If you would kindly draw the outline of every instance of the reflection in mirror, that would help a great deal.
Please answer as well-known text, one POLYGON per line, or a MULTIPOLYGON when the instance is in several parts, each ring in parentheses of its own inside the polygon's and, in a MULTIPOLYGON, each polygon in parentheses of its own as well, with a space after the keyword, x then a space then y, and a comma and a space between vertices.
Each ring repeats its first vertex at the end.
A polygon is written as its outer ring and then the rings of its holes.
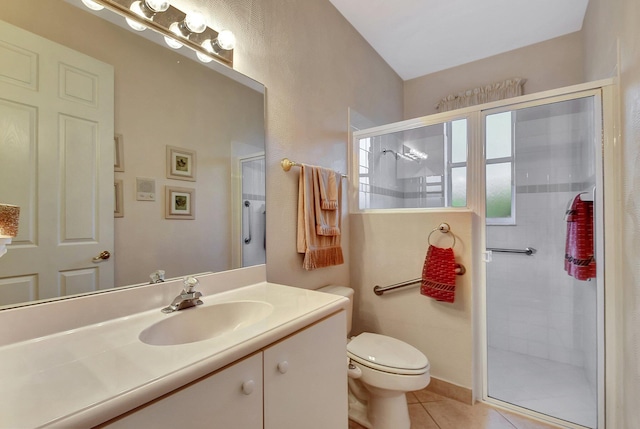
POLYGON ((0 100, 0 202, 21 206, 19 233, 0 262, 0 307, 150 282, 150 274, 162 269, 167 279, 202 272, 214 272, 265 263, 264 87, 229 68, 222 74, 195 60, 193 52, 179 53, 105 20, 109 11, 92 12, 62 0, 4 0, 0 16, 0 100), (111 257, 95 258, 106 250, 111 257))

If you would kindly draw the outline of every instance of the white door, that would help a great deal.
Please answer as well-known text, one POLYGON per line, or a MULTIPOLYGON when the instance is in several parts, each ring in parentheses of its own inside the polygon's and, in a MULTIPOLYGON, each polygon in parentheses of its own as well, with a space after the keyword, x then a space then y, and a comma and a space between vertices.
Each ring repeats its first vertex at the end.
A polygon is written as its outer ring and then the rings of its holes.
POLYGON ((21 209, 19 231, 8 252, 0 261, 0 306, 10 304, 86 292, 113 287, 113 258, 94 262, 93 258, 102 252, 113 250, 113 223, 114 195, 113 186, 114 130, 113 67, 82 54, 0 21, 0 202, 18 205, 21 209))

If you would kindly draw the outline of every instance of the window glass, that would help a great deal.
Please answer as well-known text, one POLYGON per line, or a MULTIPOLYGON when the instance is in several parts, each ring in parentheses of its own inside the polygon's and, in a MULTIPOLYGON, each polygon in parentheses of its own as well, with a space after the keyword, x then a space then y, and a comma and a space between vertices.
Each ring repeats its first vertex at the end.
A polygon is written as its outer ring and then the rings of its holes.
POLYGON ((454 163, 466 162, 467 158, 467 123, 466 119, 451 121, 452 137, 451 135, 452 145, 452 152, 451 161, 454 163))
POLYGON ((504 163, 488 164, 486 167, 486 218, 512 218, 512 165, 510 161, 504 163))
POLYGON ((466 167, 456 167, 451 169, 452 185, 452 192, 451 207, 464 207, 467 205, 466 198, 466 177, 467 171, 466 167))
POLYGON ((357 142, 359 155, 359 175, 360 209, 432 208, 437 207, 465 207, 467 203, 466 192, 467 132, 467 119, 451 121, 359 138, 357 142))
POLYGON ((511 157, 512 155, 512 126, 511 111, 502 113, 490 115, 486 117, 486 158, 489 159, 511 157))

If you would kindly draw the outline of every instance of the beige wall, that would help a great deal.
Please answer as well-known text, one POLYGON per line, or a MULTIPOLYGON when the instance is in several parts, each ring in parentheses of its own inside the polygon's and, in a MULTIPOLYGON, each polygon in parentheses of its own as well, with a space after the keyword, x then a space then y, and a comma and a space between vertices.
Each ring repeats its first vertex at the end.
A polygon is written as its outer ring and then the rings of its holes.
POLYGON ((634 428, 640 425, 640 347, 640 262, 640 205, 638 201, 640 194, 640 26, 640 3, 636 0, 590 0, 584 27, 585 53, 585 72, 590 79, 619 76, 621 134, 622 138, 622 159, 621 172, 623 187, 621 194, 622 216, 622 242, 620 283, 614 287, 620 288, 623 302, 622 325, 622 338, 616 363, 622 364, 619 378, 622 382, 621 398, 615 406, 622 407, 622 419, 616 427, 634 428))
MULTIPOLYGON (((352 335, 367 331, 393 336, 407 342, 422 351, 430 360, 432 376, 470 389, 473 385, 472 288, 473 267, 472 262, 472 212, 437 212, 431 211, 419 213, 397 213, 354 214, 351 218, 352 283, 356 294, 354 325, 352 335), (447 221, 456 237, 454 251, 457 262, 463 264, 468 271, 457 278, 454 304, 438 302, 419 293, 419 285, 414 285, 378 296, 373 293, 374 285, 386 286, 420 277, 429 242, 430 231, 447 221)), ((436 231, 431 237, 431 243, 443 247, 450 247, 452 243, 450 236, 436 231)))
POLYGON ((150 42, 132 33, 89 14, 60 0, 6 0, 0 13, 2 19, 114 66, 115 76, 115 132, 124 136, 125 173, 115 172, 115 178, 123 180, 124 217, 115 219, 115 285, 125 285, 149 281, 149 274, 158 269, 164 269, 168 278, 192 273, 231 269, 231 235, 230 188, 231 144, 264 145, 264 95, 213 72, 197 62, 187 60, 170 49, 150 42), (166 144, 197 151, 197 182, 166 179, 166 144), (165 186, 192 188, 196 191, 196 220, 168 220, 164 218, 165 204, 165 186), (156 200, 152 202, 136 201, 135 190, 136 176, 156 180, 156 200), (91 37, 78 37, 78 34, 91 34, 91 37))
POLYGON ((498 55, 406 81, 404 87, 404 118, 409 119, 437 113, 435 107, 440 99, 452 93, 456 93, 472 88, 489 84, 513 77, 521 77, 527 79, 523 89, 526 94, 567 86, 584 82, 582 68, 582 40, 580 32, 571 34, 498 55))
POLYGON ((285 174, 279 164, 281 158, 288 157, 292 160, 326 166, 343 172, 347 172, 348 107, 352 108, 375 122, 384 123, 402 119, 402 81, 327 0, 307 0, 303 1, 269 0, 254 1, 232 0, 219 1, 193 0, 192 4, 207 12, 214 26, 229 28, 235 32, 238 40, 233 67, 266 85, 267 171, 267 276, 269 281, 307 288, 316 288, 330 283, 350 285, 349 235, 350 223, 347 215, 345 183, 342 243, 346 263, 340 266, 307 271, 302 268, 302 255, 296 253, 296 224, 298 169, 285 174))

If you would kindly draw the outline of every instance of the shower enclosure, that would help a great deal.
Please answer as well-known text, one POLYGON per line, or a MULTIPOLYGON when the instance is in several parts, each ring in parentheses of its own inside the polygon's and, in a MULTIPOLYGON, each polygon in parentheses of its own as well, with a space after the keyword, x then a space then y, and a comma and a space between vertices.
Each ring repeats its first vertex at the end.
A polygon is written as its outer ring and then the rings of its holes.
POLYGON ((233 175, 234 190, 232 199, 233 217, 233 237, 232 242, 233 268, 245 267, 266 263, 266 229, 265 180, 265 154, 251 154, 236 157, 234 162, 233 175))
MULTIPOLYGON (((598 283, 596 271, 580 280, 565 272, 567 237, 568 219, 573 201, 576 197, 593 212, 594 198, 598 196, 596 149, 602 134, 595 95, 521 108, 512 106, 483 112, 486 170, 486 236, 487 258, 486 270, 487 396, 588 428, 598 427, 598 283)), ((594 222, 589 222, 584 232, 594 234, 594 222)), ((594 242, 590 242, 590 256, 595 254, 594 242)))
POLYGON ((474 247, 486 263, 478 269, 484 274, 476 297, 483 320, 477 322, 481 327, 482 393, 475 391, 476 397, 571 428, 604 428, 604 366, 603 185, 603 124, 601 88, 595 87, 584 90, 569 90, 530 96, 518 103, 504 101, 354 132, 354 163, 358 169, 358 208, 364 210, 469 207, 481 218, 474 247), (590 248, 590 256, 577 263, 595 264, 595 270, 585 277, 565 268, 565 259, 578 259, 571 253, 577 244, 567 233, 572 217, 571 204, 577 199, 593 217, 582 223, 579 238, 582 251, 590 248), (593 239, 588 246, 584 244, 584 233, 593 239))

